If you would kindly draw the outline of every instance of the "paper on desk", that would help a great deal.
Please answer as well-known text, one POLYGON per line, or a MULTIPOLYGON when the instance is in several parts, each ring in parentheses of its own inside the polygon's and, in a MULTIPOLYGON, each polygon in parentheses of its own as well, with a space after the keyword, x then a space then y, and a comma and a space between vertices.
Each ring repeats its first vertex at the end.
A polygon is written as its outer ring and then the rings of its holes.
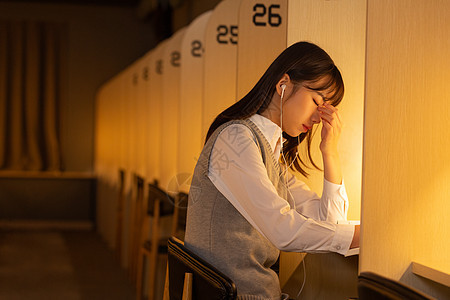
POLYGON ((355 255, 359 255, 359 251, 360 249, 359 247, 357 248, 353 248, 348 250, 348 251, 344 256, 346 257, 355 255))

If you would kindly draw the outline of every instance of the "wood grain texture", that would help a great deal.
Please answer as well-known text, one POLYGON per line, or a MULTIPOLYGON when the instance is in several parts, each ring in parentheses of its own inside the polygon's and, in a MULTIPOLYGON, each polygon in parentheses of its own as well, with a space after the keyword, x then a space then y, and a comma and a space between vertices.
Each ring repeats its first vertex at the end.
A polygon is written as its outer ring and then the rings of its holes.
POLYGON ((162 82, 162 107, 161 140, 160 144, 161 157, 160 182, 162 189, 175 192, 176 188, 173 189, 168 185, 177 174, 177 162, 179 119, 180 76, 180 67, 182 63, 181 50, 181 43, 187 28, 182 28, 173 35, 167 43, 164 53, 164 68, 162 82))
MULTIPOLYGON (((242 0, 239 12, 239 39, 237 59, 237 100, 246 95, 256 83, 276 57, 287 47, 287 0, 242 0)), ((294 253, 282 253, 280 261, 280 285, 284 286, 286 282, 295 270, 297 265, 301 262, 302 256, 294 253)))
POLYGON ((132 177, 134 157, 132 141, 133 142, 134 137, 133 130, 133 123, 131 119, 133 118, 133 103, 132 99, 134 98, 133 77, 134 71, 134 65, 132 64, 125 69, 123 73, 122 89, 123 92, 121 100, 122 136, 121 146, 122 146, 121 152, 122 156, 121 166, 125 171, 125 193, 131 192, 132 184, 132 177))
POLYGON ((202 141, 204 141, 210 125, 216 116, 223 110, 235 102, 236 98, 236 82, 238 27, 238 13, 241 0, 224 0, 215 7, 208 22, 205 34, 204 78, 204 91, 202 121, 202 141))
POLYGON ((149 128, 147 138, 149 141, 147 171, 147 179, 150 181, 160 178, 161 156, 161 149, 160 145, 161 141, 162 105, 162 83, 164 67, 165 62, 164 59, 165 48, 167 45, 167 39, 159 44, 152 52, 150 56, 149 67, 149 77, 147 93, 148 101, 148 124, 149 128))
POLYGON ((150 56, 148 52, 137 61, 136 78, 136 93, 135 116, 136 144, 137 148, 135 152, 136 154, 136 174, 143 178, 147 178, 148 152, 148 138, 147 140, 149 126, 148 125, 149 118, 148 117, 148 97, 147 95, 148 91, 147 87, 149 79, 148 74, 150 56))
POLYGON ((183 58, 183 64, 181 68, 180 83, 179 122, 178 168, 180 183, 179 189, 186 193, 189 191, 190 179, 192 176, 194 168, 203 146, 202 133, 202 117, 204 69, 204 52, 205 34, 206 26, 212 12, 209 11, 196 18, 189 26, 183 39, 181 47, 181 54, 183 58))
MULTIPOLYGON (((345 183, 350 203, 348 219, 360 220, 361 181, 363 121, 365 51, 366 1, 342 0, 338 1, 314 0, 299 0, 297 1, 289 1, 288 18, 288 45, 301 41, 309 41, 323 48, 331 57, 340 70, 344 79, 345 89, 344 99, 338 107, 345 126, 341 135, 339 149, 345 183)), ((323 172, 312 171, 309 179, 305 180, 313 190, 321 193, 323 182, 323 172)), ((315 161, 321 164, 322 160, 318 145, 320 141, 320 134, 321 126, 316 133, 313 145, 313 149, 315 161)))
MULTIPOLYGON (((450 230, 448 214, 450 210, 450 151, 450 141, 448 129, 450 110, 450 55, 450 3, 446 1, 376 1, 368 0, 367 56, 363 180, 362 238, 360 270, 376 272, 395 279, 406 278, 406 283, 414 284, 407 269, 413 260, 430 267, 435 267, 448 273, 450 269, 450 240, 450 230)), ((434 291, 422 284, 419 288, 433 295, 434 291)))
POLYGON ((237 73, 237 100, 246 95, 256 83, 276 57, 287 47, 287 14, 288 0, 242 0, 239 12, 239 38, 237 62, 238 62, 237 73))
MULTIPOLYGON (((316 44, 324 49, 331 57, 342 73, 346 90, 344 98, 338 108, 345 126, 341 135, 339 150, 342 166, 343 175, 350 203, 348 219, 359 220, 360 215, 363 122, 364 77, 365 65, 365 46, 366 2, 346 0, 341 1, 309 0, 290 0, 288 4, 287 47, 299 41, 308 41, 316 44)), ((301 254, 291 254, 283 253, 280 277, 288 290, 290 281, 298 275, 297 267, 301 261, 301 254)), ((333 271, 340 263, 336 256, 332 255, 319 257, 314 267, 320 270, 319 274, 323 274, 320 280, 324 280, 328 284, 335 284, 331 275, 333 271), (331 277, 326 279, 325 275, 331 277)), ((323 188, 323 172, 308 169, 310 175, 309 179, 298 174, 298 178, 306 182, 310 188, 320 195, 323 188)), ((313 159, 322 168, 322 160, 319 148, 321 126, 318 126, 312 145, 313 159)), ((336 296, 334 289, 328 289, 315 296, 321 299, 329 299, 336 296)), ((305 287, 304 293, 310 294, 317 290, 314 283, 305 287)), ((348 263, 346 272, 353 274, 355 265, 348 263)), ((301 145, 299 153, 305 154, 306 148, 301 145)), ((356 280, 354 276, 344 279, 352 282, 356 280)), ((341 290, 341 294, 347 291, 341 290)), ((351 288, 348 292, 352 292, 351 288)))

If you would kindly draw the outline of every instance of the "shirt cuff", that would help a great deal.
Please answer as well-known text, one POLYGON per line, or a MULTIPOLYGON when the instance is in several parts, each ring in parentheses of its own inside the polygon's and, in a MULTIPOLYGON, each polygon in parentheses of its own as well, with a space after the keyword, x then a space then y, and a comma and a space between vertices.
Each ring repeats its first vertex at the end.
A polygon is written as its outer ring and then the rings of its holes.
POLYGON ((336 252, 342 255, 346 255, 349 250, 351 243, 353 239, 355 225, 343 224, 336 224, 336 229, 334 237, 331 246, 331 251, 336 252))

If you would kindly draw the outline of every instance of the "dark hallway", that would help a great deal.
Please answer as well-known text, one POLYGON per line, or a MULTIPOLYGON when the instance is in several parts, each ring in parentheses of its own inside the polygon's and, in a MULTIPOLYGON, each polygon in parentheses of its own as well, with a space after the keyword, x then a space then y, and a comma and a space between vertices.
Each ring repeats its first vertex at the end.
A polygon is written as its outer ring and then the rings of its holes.
POLYGON ((120 267, 118 260, 107 246, 94 231, 12 231, 2 230, 0 234, 0 299, 14 300, 31 299, 63 299, 67 300, 114 299, 118 300, 135 299, 135 293, 132 285, 126 274, 125 270, 120 267))

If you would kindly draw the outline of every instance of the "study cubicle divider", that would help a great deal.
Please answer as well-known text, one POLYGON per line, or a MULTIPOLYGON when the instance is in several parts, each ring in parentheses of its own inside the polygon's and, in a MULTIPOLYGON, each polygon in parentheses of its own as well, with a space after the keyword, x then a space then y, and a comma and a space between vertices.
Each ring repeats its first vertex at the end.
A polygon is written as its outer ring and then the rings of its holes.
POLYGON ((118 124, 120 120, 117 107, 120 103, 122 77, 120 72, 102 86, 98 91, 96 98, 96 114, 95 153, 95 170, 98 180, 97 196, 96 221, 97 230, 108 245, 112 248, 116 248, 115 224, 116 222, 119 185, 118 171, 119 167, 118 155, 119 155, 118 147, 120 143, 117 133, 120 128, 118 124))
POLYGON ((287 46, 287 20, 288 0, 241 0, 239 15, 239 39, 237 59, 237 100, 246 95, 257 82, 272 62, 287 46))
MULTIPOLYGON (((343 0, 338 2, 332 1, 301 0, 303 1, 289 1, 288 14, 288 27, 287 36, 289 45, 301 40, 311 41, 326 50, 340 70, 342 74, 345 86, 344 98, 338 108, 345 126, 340 137, 339 150, 343 175, 350 203, 348 214, 350 220, 360 220, 362 153, 363 121, 364 103, 366 28, 366 1, 343 0)), ((315 190, 321 190, 323 173, 319 172, 311 172, 310 179, 302 178, 315 190)), ((313 141, 313 149, 317 149, 320 141, 320 127, 313 141)), ((320 151, 315 151, 314 160, 321 164, 321 158, 320 151)))
POLYGON ((161 156, 160 183, 161 188, 167 191, 176 191, 176 188, 172 189, 168 184, 174 182, 177 172, 178 141, 179 119, 180 76, 180 68, 182 64, 181 47, 182 40, 187 28, 182 28, 175 33, 168 41, 163 56, 166 63, 164 64, 162 82, 162 111, 161 134, 160 150, 161 156))
POLYGON ((128 199, 128 237, 127 241, 129 274, 130 278, 134 281, 136 272, 137 253, 139 236, 140 223, 142 218, 141 214, 143 198, 145 191, 147 156, 145 153, 146 147, 146 134, 147 126, 146 105, 145 100, 146 82, 148 79, 146 71, 147 65, 148 53, 137 60, 132 65, 132 82, 131 93, 132 97, 129 99, 131 108, 130 113, 130 133, 131 141, 130 145, 131 151, 131 161, 129 173, 131 181, 131 191, 128 199))
MULTIPOLYGON (((105 213, 107 209, 107 197, 106 193, 107 187, 106 181, 107 171, 107 161, 105 150, 106 146, 109 142, 107 128, 109 111, 106 103, 112 87, 112 83, 101 85, 96 94, 95 107, 95 137, 94 168, 97 178, 96 205, 96 227, 98 232, 105 241, 107 235, 106 233, 108 229, 107 222, 107 216, 105 213)), ((108 244, 113 245, 108 242, 108 244)))
POLYGON ((149 124, 148 109, 150 100, 148 96, 149 91, 148 87, 150 79, 149 74, 149 67, 151 56, 151 51, 149 51, 139 60, 137 74, 137 98, 136 115, 137 126, 136 130, 137 148, 136 152, 137 158, 137 163, 136 174, 142 178, 148 178, 147 170, 149 155, 149 142, 148 138, 150 129, 149 124))
POLYGON ((136 173, 138 166, 138 162, 137 151, 139 142, 137 138, 137 132, 138 108, 138 87, 140 83, 139 76, 139 65, 141 58, 135 61, 129 66, 130 76, 128 83, 129 93, 128 102, 128 112, 127 121, 129 125, 127 135, 129 139, 129 156, 128 154, 129 161, 127 173, 130 174, 129 179, 129 188, 130 194, 134 192, 133 186, 134 184, 134 180, 133 178, 136 173))
POLYGON ((147 94, 148 102, 147 100, 148 124, 148 133, 146 137, 148 144, 147 177, 150 183, 160 178, 161 160, 161 146, 160 148, 162 132, 161 128, 162 116, 162 95, 163 87, 164 66, 167 62, 164 56, 165 51, 168 41, 164 40, 158 44, 156 48, 151 53, 149 63, 149 76, 147 94))
POLYGON ((450 299, 450 241, 450 220, 448 216, 450 209, 450 141, 448 128, 450 112, 450 42, 450 2, 434 0, 424 2, 419 0, 383 1, 368 0, 366 86, 364 132, 362 235, 360 265, 361 272, 374 272, 414 287, 438 299, 450 299), (428 276, 433 273, 442 279, 441 284, 429 280, 416 275, 415 263, 429 267, 428 276))
POLYGON ((132 181, 131 164, 133 159, 131 141, 132 143, 131 130, 132 126, 130 118, 131 118, 131 99, 133 95, 133 65, 129 65, 121 74, 121 85, 122 93, 119 101, 120 113, 120 134, 121 138, 120 151, 120 163, 118 173, 121 173, 122 178, 119 199, 117 214, 116 231, 116 248, 118 252, 121 265, 125 268, 128 267, 128 240, 130 199, 131 195, 132 181))
MULTIPOLYGON (((346 91, 343 102, 339 105, 339 109, 346 126, 341 136, 340 147, 341 158, 345 181, 350 201, 349 218, 359 221, 361 184, 363 97, 364 99, 365 29, 365 1, 354 1, 346 0, 337 2, 333 1, 298 0, 269 1, 242 0, 239 16, 239 34, 237 83, 238 87, 238 97, 242 97, 247 93, 278 54, 287 47, 298 41, 307 41, 317 44, 330 54, 343 75, 346 91)), ((290 253, 283 253, 280 268, 280 278, 282 287, 288 281, 302 259, 302 255, 290 253)), ((308 178, 298 176, 320 195, 323 184, 323 173, 312 170, 307 171, 312 175, 308 178)), ((320 165, 322 161, 318 147, 320 140, 320 125, 316 132, 312 147, 315 161, 320 165)))
MULTIPOLYGON (((345 93, 343 101, 338 107, 344 125, 338 145, 344 181, 349 199, 348 220, 360 220, 362 172, 362 150, 365 77, 366 1, 343 0, 338 2, 328 1, 302 0, 304 1, 289 1, 288 12, 288 26, 287 37, 288 46, 298 41, 303 40, 311 41, 326 50, 340 70, 342 74, 345 86, 345 93)), ((354 294, 358 270, 357 260, 347 259, 341 256, 337 256, 329 264, 340 267, 319 270, 306 267, 307 273, 318 278, 328 276, 335 279, 340 288, 323 290, 322 294, 324 298, 348 297, 350 293, 354 294), (342 272, 346 272, 346 276, 341 276, 342 272)), ((299 177, 303 180, 315 191, 321 191, 323 184, 323 172, 310 171, 310 178, 299 177)), ((312 143, 312 148, 315 154, 312 158, 321 165, 322 160, 319 148, 321 127, 319 126, 312 143)), ((306 298, 314 296, 319 280, 308 281, 302 294, 306 298)), ((316 258, 319 264, 332 257, 320 259, 316 256, 311 256, 305 260, 313 262, 316 258)), ((293 265, 287 260, 287 265, 293 265)))
POLYGON ((224 109, 232 104, 236 101, 236 88, 237 56, 238 34, 238 13, 241 0, 223 0, 214 9, 207 23, 205 34, 204 76, 204 89, 202 119, 202 140, 205 140, 206 134, 210 125, 216 116, 224 109))
POLYGON ((179 122, 178 157, 177 177, 178 185, 178 191, 188 193, 190 182, 195 165, 201 151, 203 145, 202 134, 202 114, 204 79, 203 75, 204 71, 204 53, 205 33, 206 25, 211 15, 212 11, 208 11, 193 20, 187 29, 182 42, 181 49, 181 55, 183 62, 180 72, 179 122))
MULTIPOLYGON (((239 12, 239 40, 237 60, 237 98, 239 99, 246 95, 257 82, 272 62, 287 46, 288 0, 242 0, 239 12)), ((302 257, 298 254, 282 254, 281 258, 280 279, 281 286, 283 286, 289 277, 291 276, 302 257), (288 256, 292 257, 286 265, 286 256, 288 256)))

